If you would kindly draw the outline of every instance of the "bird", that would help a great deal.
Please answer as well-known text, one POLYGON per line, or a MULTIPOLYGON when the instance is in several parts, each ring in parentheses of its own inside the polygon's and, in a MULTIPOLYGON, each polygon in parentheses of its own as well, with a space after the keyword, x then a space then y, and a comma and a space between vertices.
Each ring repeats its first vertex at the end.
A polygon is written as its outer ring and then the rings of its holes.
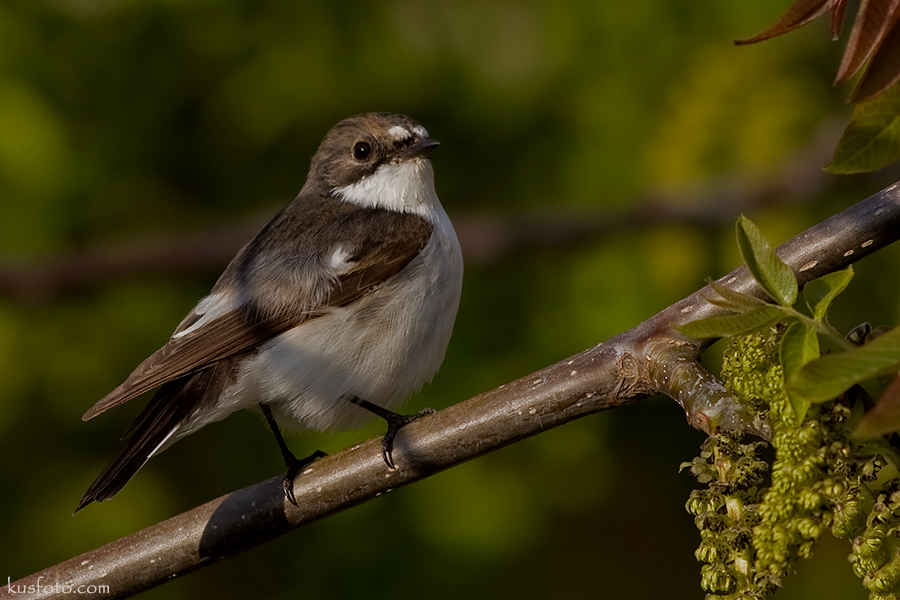
POLYGON ((421 415, 403 415, 393 412, 435 375, 444 358, 460 302, 464 265, 456 233, 435 192, 431 153, 440 145, 421 124, 406 116, 375 111, 344 119, 329 130, 312 158, 306 182, 296 196, 238 252, 204 299, 182 320, 167 343, 138 365, 124 382, 90 408, 83 416, 84 421, 159 388, 124 435, 125 447, 89 487, 74 512, 115 496, 149 459, 186 436, 241 409, 260 410, 275 436, 288 470, 282 482, 286 499, 296 505, 293 487, 295 477, 323 452, 298 460, 285 444, 280 428, 325 432, 358 429, 380 416, 389 424, 382 442, 382 459, 393 469, 393 439, 402 426, 421 415))

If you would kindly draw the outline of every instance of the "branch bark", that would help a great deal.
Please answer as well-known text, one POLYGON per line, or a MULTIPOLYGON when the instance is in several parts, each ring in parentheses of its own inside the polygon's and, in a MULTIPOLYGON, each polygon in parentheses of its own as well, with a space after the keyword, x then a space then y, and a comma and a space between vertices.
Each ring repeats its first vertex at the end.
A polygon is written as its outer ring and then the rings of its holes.
MULTIPOLYGON (((285 502, 279 476, 222 497, 156 525, 13 583, 13 590, 44 583, 29 598, 61 597, 59 586, 69 586, 65 598, 124 598, 244 551, 310 523, 499 448, 582 417, 632 402, 657 392, 679 399, 691 424, 706 431, 737 427, 752 431, 759 425, 745 421, 740 409, 714 379, 701 371, 695 360, 710 342, 688 339, 675 332, 672 326, 723 312, 703 299, 706 287, 628 331, 547 368, 413 422, 401 431, 395 442, 396 470, 388 470, 381 459, 379 438, 316 461, 296 481, 295 492, 299 508, 285 502), (87 586, 109 585, 109 593, 92 592, 87 586)), ((799 235, 779 247, 778 254, 795 271, 801 284, 847 266, 900 238, 900 187, 897 183, 799 235)), ((763 296, 745 268, 740 268, 718 281, 735 290, 763 296)), ((0 599, 15 596, 6 586, 0 588, 0 599)))

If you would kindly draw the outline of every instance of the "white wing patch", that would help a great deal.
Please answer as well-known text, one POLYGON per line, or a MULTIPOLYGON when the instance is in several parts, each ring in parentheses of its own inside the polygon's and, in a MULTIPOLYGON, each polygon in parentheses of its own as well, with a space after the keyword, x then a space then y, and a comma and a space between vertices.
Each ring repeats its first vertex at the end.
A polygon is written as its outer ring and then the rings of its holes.
POLYGON ((340 275, 347 271, 347 267, 355 263, 356 262, 351 260, 352 256, 350 249, 343 245, 337 245, 334 249, 328 261, 328 266, 333 270, 336 275, 340 275))
POLYGON ((185 329, 174 334, 171 339, 177 339, 195 331, 234 309, 235 305, 231 294, 220 292, 221 293, 212 294, 201 300, 192 312, 200 317, 198 320, 185 329))

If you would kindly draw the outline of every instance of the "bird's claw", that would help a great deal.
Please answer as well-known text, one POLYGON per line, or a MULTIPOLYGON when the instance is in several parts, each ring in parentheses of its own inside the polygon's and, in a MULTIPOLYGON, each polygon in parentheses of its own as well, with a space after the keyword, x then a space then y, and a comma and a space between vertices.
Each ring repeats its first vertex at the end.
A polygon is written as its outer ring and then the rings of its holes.
POLYGON ((311 463, 318 459, 327 455, 323 452, 318 450, 304 459, 297 459, 292 456, 286 460, 288 469, 282 481, 282 487, 286 498, 295 506, 299 507, 294 492, 294 482, 297 476, 311 463))
POLYGON ((388 416, 383 417, 388 421, 388 429, 382 440, 382 456, 385 463, 391 470, 395 470, 396 468, 392 455, 394 439, 401 428, 423 416, 436 412, 430 408, 426 408, 419 412, 411 415, 404 415, 392 413, 388 416))

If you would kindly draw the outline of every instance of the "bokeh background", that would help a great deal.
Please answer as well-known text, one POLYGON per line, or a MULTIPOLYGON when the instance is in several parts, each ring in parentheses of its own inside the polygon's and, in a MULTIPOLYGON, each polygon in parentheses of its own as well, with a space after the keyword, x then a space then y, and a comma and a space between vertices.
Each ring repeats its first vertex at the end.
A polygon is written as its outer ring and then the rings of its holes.
MULTIPOLYGON (((342 117, 375 109, 410 114, 444 144, 434 157, 438 192, 467 245, 467 274, 455 333, 442 371, 407 408, 441 408, 563 359, 636 324, 738 264, 732 224, 745 211, 778 243, 900 178, 898 171, 839 178, 821 173, 850 110, 849 89, 830 86, 844 45, 831 42, 824 22, 762 45, 736 48, 731 40, 755 34, 786 9, 787 0, 475 1, 306 2, 294 0, 7 0, 0 5, 0 491, 0 578, 7 583, 284 470, 275 443, 258 417, 241 413, 188 438, 149 463, 115 500, 70 516, 83 491, 119 448, 118 439, 144 402, 82 424, 80 415, 166 340, 179 320, 210 287, 228 259, 206 260, 203 251, 179 251, 151 268, 138 268, 141 258, 213 232, 231 234, 264 221, 297 193, 322 134, 342 117)), ((698 534, 683 507, 694 482, 677 467, 694 456, 703 436, 689 428, 674 401, 655 398, 561 427, 310 526, 264 546, 146 593, 144 598, 491 598, 502 597, 699 598, 698 534)), ((850 290, 837 301, 832 321, 844 331, 862 321, 898 323, 898 250, 890 248, 860 263, 850 290)), ((846 563, 847 542, 825 539, 814 561, 804 562, 777 599, 867 597, 846 563)), ((335 451, 382 432, 376 425, 357 433, 292 437, 295 452, 335 451)))

